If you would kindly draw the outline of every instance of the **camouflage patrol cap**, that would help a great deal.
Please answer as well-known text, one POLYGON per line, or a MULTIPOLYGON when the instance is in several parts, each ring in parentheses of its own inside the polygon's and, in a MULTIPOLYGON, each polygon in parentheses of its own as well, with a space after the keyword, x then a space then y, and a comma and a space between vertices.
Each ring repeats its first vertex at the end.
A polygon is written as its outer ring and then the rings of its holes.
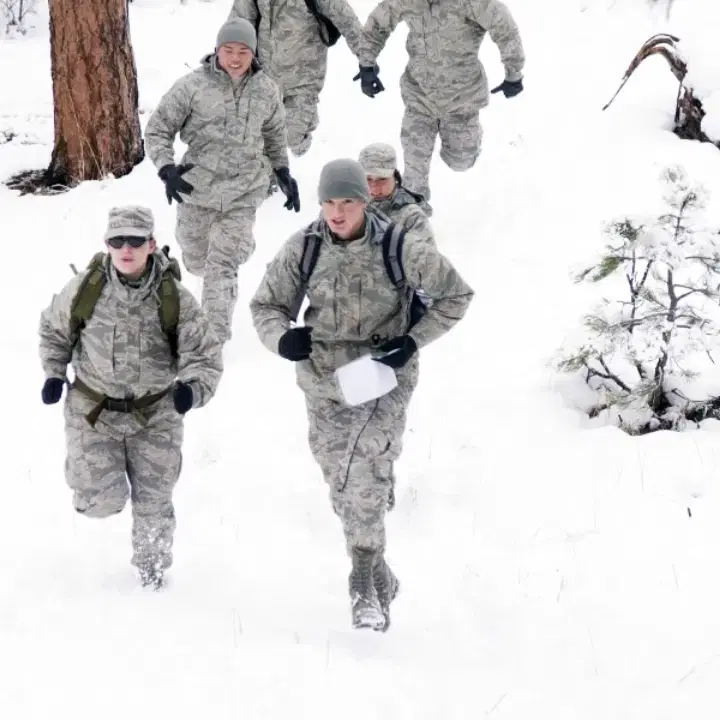
POLYGON ((359 158, 359 162, 368 176, 387 178, 394 176, 397 166, 397 159, 395 150, 391 145, 384 143, 374 143, 365 147, 360 153, 359 158))
POLYGON ((109 211, 107 229, 105 235, 106 240, 114 237, 127 236, 150 237, 154 230, 154 219, 152 211, 146 207, 134 205, 114 207, 109 211))

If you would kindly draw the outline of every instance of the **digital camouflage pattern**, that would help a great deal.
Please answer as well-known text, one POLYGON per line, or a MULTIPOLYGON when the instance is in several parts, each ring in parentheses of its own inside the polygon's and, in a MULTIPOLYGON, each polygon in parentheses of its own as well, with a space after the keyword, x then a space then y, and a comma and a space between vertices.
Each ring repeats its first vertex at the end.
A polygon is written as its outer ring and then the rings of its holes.
POLYGON ((428 217, 422 208, 422 204, 405 189, 401 186, 397 186, 393 193, 387 198, 380 200, 373 200, 370 204, 371 208, 387 216, 394 222, 401 225, 407 230, 414 230, 432 238, 432 232, 428 217))
MULTIPOLYGON (((417 356, 396 372, 399 387, 378 400, 355 407, 346 406, 333 376, 336 368, 369 352, 375 347, 408 331, 407 296, 395 288, 386 272, 382 257, 382 239, 388 220, 368 212, 365 236, 351 242, 336 242, 323 222, 321 227, 322 247, 307 289, 309 304, 304 316, 304 325, 312 327, 313 352, 308 360, 296 363, 298 384, 306 395, 310 447, 329 485, 333 506, 342 520, 348 544, 384 548, 384 516, 393 479, 393 463, 400 453, 407 409, 419 373, 417 356)), ((403 248, 402 261, 409 285, 421 289, 434 301, 423 318, 410 333, 421 348, 449 331, 464 315, 474 293, 447 258, 439 252, 430 234, 413 231, 407 233, 403 248)), ((258 336, 268 349, 277 354, 279 339, 290 326, 290 310, 302 283, 299 271, 303 248, 304 230, 292 235, 271 262, 251 302, 251 313, 258 336)))
MULTIPOLYGON (((178 358, 173 358, 158 315, 158 294, 162 272, 169 261, 160 253, 153 254, 150 269, 137 288, 123 281, 107 259, 107 281, 92 315, 74 345, 70 330, 71 305, 85 273, 73 278, 42 313, 39 327, 41 363, 46 377, 66 378, 68 364, 72 364, 77 378, 99 394, 119 399, 155 394, 168 389, 176 378, 192 386, 195 408, 205 405, 214 395, 223 370, 221 346, 192 294, 179 283, 180 314, 178 326, 178 358)), ((105 517, 122 510, 130 493, 133 503, 133 562, 139 565, 152 555, 165 567, 169 566, 175 521, 171 493, 180 473, 183 421, 174 408, 169 394, 141 413, 102 411, 93 427, 87 417, 97 403, 75 388, 68 391, 65 407, 67 445, 66 480, 74 492, 74 507, 88 517, 105 517)))
POLYGON ((394 147, 386 143, 373 143, 364 147, 359 153, 358 162, 368 177, 385 178, 395 177, 396 186, 391 195, 380 200, 372 200, 370 204, 371 208, 387 216, 394 222, 401 225, 407 229, 415 229, 419 232, 431 234, 427 216, 423 208, 425 204, 422 198, 415 197, 401 185, 396 153, 394 147))
POLYGON ((238 289, 238 270, 251 256, 256 248, 253 230, 256 212, 254 208, 239 208, 223 212, 184 203, 177 207, 176 237, 182 252, 183 263, 190 273, 203 278, 202 306, 214 331, 222 344, 232 338, 232 322, 238 289))
POLYGON ((148 153, 158 169, 174 161, 173 143, 176 133, 189 146, 181 162, 196 165, 182 177, 195 187, 178 207, 176 236, 183 252, 183 262, 190 273, 204 278, 202 304, 220 341, 224 343, 231 338, 232 317, 236 299, 238 267, 250 258, 255 248, 253 230, 256 208, 267 196, 271 170, 288 166, 284 110, 277 85, 265 72, 255 69, 235 83, 218 65, 214 54, 204 58, 202 66, 179 80, 162 99, 148 122, 145 139, 148 153))
POLYGON ((137 205, 126 205, 117 207, 113 207, 109 210, 106 230, 104 238, 131 236, 146 237, 152 236, 155 228, 154 216, 149 208, 137 205))
POLYGON ((174 143, 177 133, 188 148, 181 162, 195 164, 182 178, 195 187, 193 194, 183 197, 185 203, 223 212, 240 208, 257 208, 266 197, 272 168, 288 167, 287 142, 284 111, 276 83, 262 70, 254 70, 235 83, 217 64, 216 55, 205 56, 201 67, 179 79, 163 97, 148 121, 145 133, 145 144, 148 155, 158 169, 174 162, 174 143))
POLYGON ((499 48, 507 80, 515 81, 521 78, 525 59, 518 28, 507 7, 496 0, 383 0, 372 12, 364 25, 370 58, 374 63, 384 47, 389 36, 400 22, 405 22, 409 29, 406 47, 410 59, 400 82, 405 111, 401 131, 401 140, 404 156, 404 179, 407 187, 429 199, 429 166, 436 138, 439 132, 442 144, 441 157, 454 170, 462 171, 472 166, 478 157, 482 135, 478 117, 479 110, 488 104, 488 85, 486 75, 478 56, 480 45, 487 32, 499 48))
MULTIPOLYGON (((326 78, 328 48, 321 43, 317 22, 308 10, 304 0, 239 0, 235 0, 228 19, 242 17, 253 23, 258 31, 258 56, 264 68, 280 84, 286 113, 288 144, 295 155, 302 155, 310 146, 313 132, 318 126, 318 99, 326 78)), ((367 55, 364 35, 359 20, 346 0, 316 0, 319 11, 334 23, 361 64, 365 64, 367 55)))
POLYGON ((176 523, 172 495, 180 473, 182 461, 183 420, 174 409, 170 395, 160 400, 149 415, 149 421, 145 424, 132 414, 103 411, 94 428, 89 426, 86 417, 95 404, 76 389, 70 389, 65 405, 66 441, 67 453, 65 465, 66 480, 73 493, 73 505, 78 512, 92 518, 104 518, 122 511, 131 496, 132 500, 132 564, 141 568, 152 562, 166 570, 172 563, 172 546, 176 523))

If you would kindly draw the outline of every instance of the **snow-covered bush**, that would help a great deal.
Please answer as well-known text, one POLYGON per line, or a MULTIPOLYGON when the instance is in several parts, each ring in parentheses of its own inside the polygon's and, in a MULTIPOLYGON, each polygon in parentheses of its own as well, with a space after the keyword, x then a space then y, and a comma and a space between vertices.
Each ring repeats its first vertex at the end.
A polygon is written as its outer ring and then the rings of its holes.
POLYGON ((0 0, 0 30, 5 30, 5 32, 15 31, 25 33, 25 23, 27 15, 33 12, 36 4, 36 0, 0 0))
POLYGON ((701 397, 689 398, 685 391, 690 381, 695 381, 714 364, 713 352, 720 346, 720 231, 703 225, 703 214, 708 198, 703 188, 690 181, 682 167, 672 167, 663 172, 665 210, 655 217, 628 217, 614 220, 605 228, 608 242, 603 253, 576 277, 577 282, 602 283, 606 296, 585 319, 581 331, 561 349, 555 368, 563 372, 583 374, 595 397, 594 404, 586 409, 592 418, 602 413, 632 435, 660 429, 681 429, 688 420, 699 420, 720 412, 720 400, 708 391, 701 397))

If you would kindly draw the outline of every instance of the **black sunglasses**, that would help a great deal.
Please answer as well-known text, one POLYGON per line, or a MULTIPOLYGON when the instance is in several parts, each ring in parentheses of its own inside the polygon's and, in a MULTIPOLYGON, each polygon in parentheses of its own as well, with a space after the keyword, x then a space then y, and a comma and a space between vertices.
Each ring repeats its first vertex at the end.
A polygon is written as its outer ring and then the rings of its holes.
POLYGON ((127 243, 132 248, 136 249, 141 247, 148 241, 148 237, 128 236, 118 236, 107 239, 109 246, 115 249, 119 249, 123 247, 123 245, 127 243))

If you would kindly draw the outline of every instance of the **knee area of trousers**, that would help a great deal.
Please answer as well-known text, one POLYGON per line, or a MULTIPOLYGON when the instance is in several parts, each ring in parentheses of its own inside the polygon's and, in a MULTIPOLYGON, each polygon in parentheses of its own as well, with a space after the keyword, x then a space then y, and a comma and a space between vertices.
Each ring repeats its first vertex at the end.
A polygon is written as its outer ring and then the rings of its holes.
POLYGON ((96 502, 88 502, 81 498, 76 498, 74 504, 75 509, 77 513, 89 518, 98 519, 104 519, 121 513, 126 504, 127 500, 118 498, 110 501, 96 502))
POLYGON ((472 153, 451 153, 441 150, 440 154, 441 158, 451 170, 458 172, 463 172, 469 170, 475 165, 480 153, 479 151, 472 153))
POLYGON ((300 157, 307 153, 311 146, 312 142, 312 135, 308 133, 297 139, 288 139, 288 144, 292 154, 296 157, 300 157))

